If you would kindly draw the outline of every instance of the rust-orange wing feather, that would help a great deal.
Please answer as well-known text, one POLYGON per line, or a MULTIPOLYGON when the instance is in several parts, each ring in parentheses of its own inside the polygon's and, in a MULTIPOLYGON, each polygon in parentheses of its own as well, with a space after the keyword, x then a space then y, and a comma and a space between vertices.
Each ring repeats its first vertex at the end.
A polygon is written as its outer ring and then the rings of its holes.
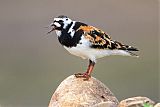
POLYGON ((81 27, 77 30, 81 30, 80 29, 84 31, 84 37, 90 41, 92 45, 93 46, 97 46, 97 48, 98 48, 102 47, 106 45, 107 47, 106 48, 111 45, 111 40, 110 36, 101 30, 95 27, 91 26, 79 26, 81 27))

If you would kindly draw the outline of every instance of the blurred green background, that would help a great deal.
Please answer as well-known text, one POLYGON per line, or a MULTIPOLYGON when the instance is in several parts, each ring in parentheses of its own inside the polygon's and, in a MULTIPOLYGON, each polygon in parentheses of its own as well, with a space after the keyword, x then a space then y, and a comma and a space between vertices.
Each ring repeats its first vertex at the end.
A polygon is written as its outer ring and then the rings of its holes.
POLYGON ((160 100, 158 93, 159 89, 158 78, 158 8, 158 0, 87 0, 21 0, 0 0, 0 107, 46 107, 53 93, 62 80, 72 74, 79 72, 85 72, 88 62, 87 60, 83 60, 75 56, 69 54, 58 42, 55 32, 47 36, 46 33, 49 29, 43 28, 52 22, 53 18, 61 14, 66 15, 75 20, 81 21, 102 29, 112 36, 113 39, 118 40, 129 45, 136 47, 141 51, 136 53, 140 56, 139 58, 116 56, 107 57, 99 59, 94 70, 93 75, 107 85, 119 100, 119 101, 128 97, 139 96, 146 96, 156 101, 160 100))

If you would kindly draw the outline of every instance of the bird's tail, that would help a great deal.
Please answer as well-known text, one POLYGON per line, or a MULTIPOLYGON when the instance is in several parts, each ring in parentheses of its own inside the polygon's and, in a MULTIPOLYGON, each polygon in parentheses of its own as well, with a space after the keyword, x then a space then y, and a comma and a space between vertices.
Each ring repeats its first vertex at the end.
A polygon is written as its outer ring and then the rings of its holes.
POLYGON ((119 50, 123 50, 130 54, 130 56, 139 57, 138 55, 132 52, 133 51, 140 51, 136 48, 128 45, 125 45, 117 41, 114 41, 114 42, 117 46, 118 51, 119 50))
POLYGON ((134 51, 140 51, 138 49, 128 45, 123 45, 122 49, 121 47, 120 49, 125 51, 129 53, 131 57, 132 56, 135 57, 140 57, 138 55, 133 52, 134 51))
POLYGON ((130 55, 136 57, 140 57, 138 55, 131 51, 140 51, 138 49, 128 45, 124 45, 123 47, 125 48, 121 48, 124 50, 130 54, 130 55))
POLYGON ((126 50, 124 50, 130 54, 130 56, 136 57, 140 57, 138 55, 133 52, 126 50))

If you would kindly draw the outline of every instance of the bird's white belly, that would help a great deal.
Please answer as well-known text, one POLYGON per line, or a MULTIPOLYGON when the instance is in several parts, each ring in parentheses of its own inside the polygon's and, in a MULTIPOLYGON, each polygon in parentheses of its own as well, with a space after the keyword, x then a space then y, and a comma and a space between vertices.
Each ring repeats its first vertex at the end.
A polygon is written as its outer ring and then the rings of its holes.
POLYGON ((89 55, 86 48, 80 47, 82 48, 78 47, 71 47, 73 48, 63 47, 72 54, 76 56, 78 56, 84 59, 89 58, 89 55))
POLYGON ((115 50, 101 49, 95 49, 88 47, 78 46, 76 47, 69 48, 65 47, 66 51, 67 50, 72 54, 80 57, 84 59, 89 59, 96 62, 96 59, 99 58, 106 56, 114 55, 118 55, 129 56, 131 55, 127 52, 123 50, 115 50))
POLYGON ((93 53, 91 48, 90 47, 90 42, 83 37, 85 36, 82 36, 81 41, 80 40, 81 44, 77 44, 77 45, 78 46, 69 48, 64 46, 64 48, 70 52, 72 54, 80 57, 84 59, 88 59, 95 60, 95 56, 94 53, 93 53))

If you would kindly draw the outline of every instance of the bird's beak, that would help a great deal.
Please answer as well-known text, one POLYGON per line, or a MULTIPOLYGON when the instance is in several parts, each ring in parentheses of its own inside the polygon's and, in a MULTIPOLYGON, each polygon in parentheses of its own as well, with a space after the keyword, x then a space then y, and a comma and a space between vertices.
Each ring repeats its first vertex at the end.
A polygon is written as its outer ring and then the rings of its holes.
POLYGON ((48 28, 52 28, 46 33, 49 34, 56 29, 56 25, 55 27, 54 23, 52 23, 48 26, 46 27, 48 28))

